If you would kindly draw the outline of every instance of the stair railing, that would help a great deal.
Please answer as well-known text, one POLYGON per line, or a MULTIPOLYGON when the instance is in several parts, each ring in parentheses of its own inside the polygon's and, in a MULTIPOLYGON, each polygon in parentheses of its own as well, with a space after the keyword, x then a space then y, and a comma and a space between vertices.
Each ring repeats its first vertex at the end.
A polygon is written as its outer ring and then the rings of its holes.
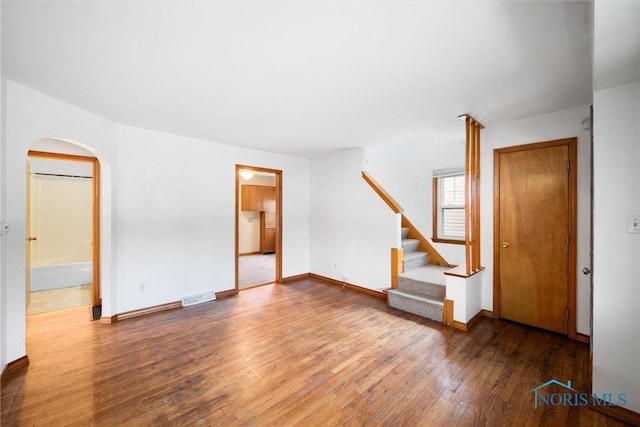
MULTIPOLYGON (((437 250, 431 244, 409 220, 404 213, 403 209, 395 199, 366 171, 362 171, 362 177, 392 210, 395 214, 401 214, 401 226, 409 229, 408 237, 414 239, 419 240, 419 251, 429 252, 429 264, 450 267, 452 267, 437 250)), ((404 271, 403 248, 391 248, 391 282, 392 288, 397 288, 397 276, 404 271)))
POLYGON ((383 200, 390 207, 394 213, 399 214, 397 213, 403 214, 404 210, 394 198, 385 190, 382 187, 371 175, 371 174, 365 171, 362 171, 362 177, 371 187, 383 200))

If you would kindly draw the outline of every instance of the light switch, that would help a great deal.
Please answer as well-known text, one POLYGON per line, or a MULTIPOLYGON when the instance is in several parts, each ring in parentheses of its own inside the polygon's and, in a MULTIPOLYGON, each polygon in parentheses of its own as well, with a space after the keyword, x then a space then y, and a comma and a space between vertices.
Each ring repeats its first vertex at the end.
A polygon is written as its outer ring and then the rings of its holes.
POLYGON ((640 234, 640 215, 635 214, 637 215, 628 215, 627 218, 627 233, 635 233, 640 234))

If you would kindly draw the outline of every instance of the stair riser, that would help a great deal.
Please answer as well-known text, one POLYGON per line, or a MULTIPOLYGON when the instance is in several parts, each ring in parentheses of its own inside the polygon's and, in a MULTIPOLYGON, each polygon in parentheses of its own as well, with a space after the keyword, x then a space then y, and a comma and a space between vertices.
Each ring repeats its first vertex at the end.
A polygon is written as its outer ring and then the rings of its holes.
POLYGON ((423 282, 399 276, 397 279, 397 288, 401 290, 405 290, 429 297, 440 301, 444 301, 446 293, 446 288, 445 286, 423 282))
POLYGON ((417 268, 428 265, 428 253, 422 251, 419 256, 408 258, 405 257, 404 264, 404 271, 406 272, 411 270, 417 268))
POLYGON ((407 239, 409 231, 409 228, 403 228, 405 227, 401 228, 401 233, 402 239, 407 239))
POLYGON ((402 245, 403 250, 405 253, 418 251, 417 250, 420 242, 417 240, 410 240, 412 239, 406 240, 406 239, 402 241, 402 245))
POLYGON ((443 306, 438 304, 431 303, 412 299, 401 294, 389 293, 388 296, 389 306, 404 311, 439 322, 443 322, 443 306))

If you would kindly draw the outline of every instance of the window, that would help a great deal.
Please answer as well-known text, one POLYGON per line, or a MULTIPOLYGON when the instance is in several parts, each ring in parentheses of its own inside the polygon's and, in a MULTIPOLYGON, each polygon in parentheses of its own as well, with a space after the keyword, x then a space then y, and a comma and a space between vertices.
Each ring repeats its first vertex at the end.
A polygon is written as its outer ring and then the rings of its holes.
POLYGON ((465 178, 464 173, 457 170, 438 171, 434 171, 433 200, 433 241, 439 242, 464 244, 465 234, 465 178))

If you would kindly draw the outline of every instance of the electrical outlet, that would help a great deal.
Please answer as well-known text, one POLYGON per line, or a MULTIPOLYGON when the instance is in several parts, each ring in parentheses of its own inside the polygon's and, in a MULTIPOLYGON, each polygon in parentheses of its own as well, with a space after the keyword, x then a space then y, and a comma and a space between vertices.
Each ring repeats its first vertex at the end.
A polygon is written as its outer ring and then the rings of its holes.
POLYGON ((141 293, 142 292, 146 291, 146 284, 144 283, 140 283, 138 287, 138 289, 141 293))
POLYGON ((640 215, 629 215, 627 216, 627 220, 626 229, 627 233, 635 233, 640 234, 640 215))

